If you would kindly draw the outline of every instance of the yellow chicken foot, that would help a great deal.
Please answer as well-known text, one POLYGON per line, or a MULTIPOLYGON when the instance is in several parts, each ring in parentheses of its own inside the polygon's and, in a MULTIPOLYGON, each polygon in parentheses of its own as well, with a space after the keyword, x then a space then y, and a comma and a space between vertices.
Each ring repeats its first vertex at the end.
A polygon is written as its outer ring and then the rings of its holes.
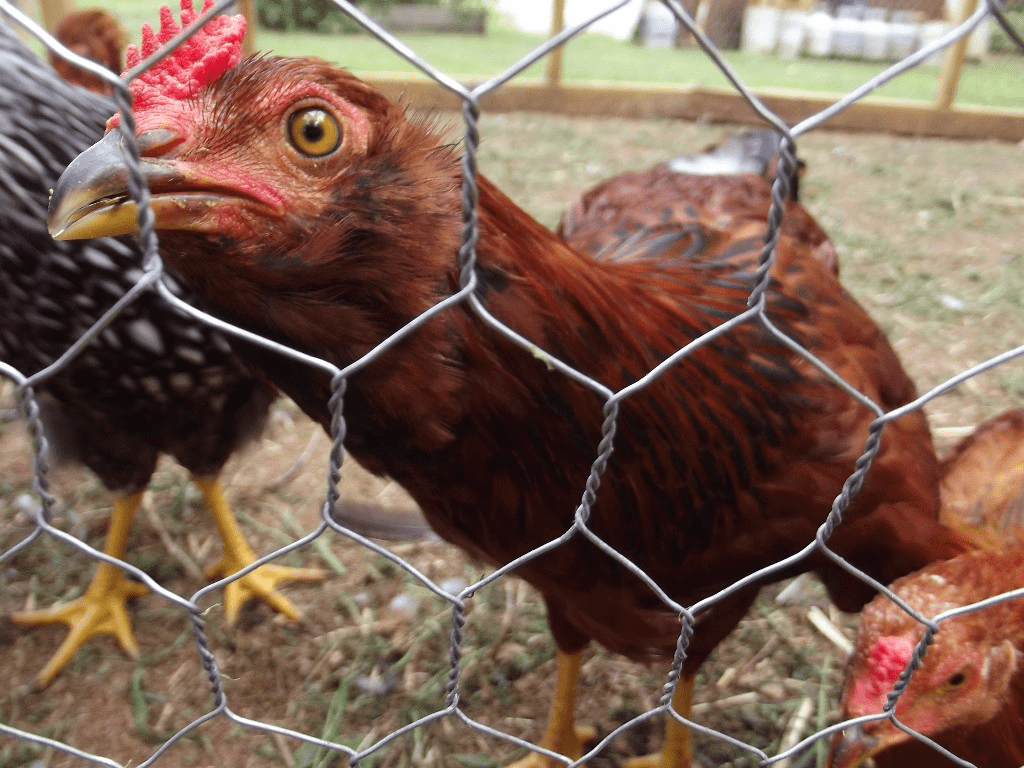
MULTIPOLYGON (((248 599, 255 597, 263 601, 293 621, 301 620, 301 611, 275 588, 277 584, 284 581, 318 582, 324 579, 323 570, 286 567, 270 563, 264 565, 225 586, 224 606, 228 624, 237 621, 241 608, 248 599)), ((247 542, 227 502, 217 478, 195 478, 197 485, 201 490, 218 528, 224 549, 224 554, 220 561, 205 572, 208 578, 219 579, 238 572, 258 559, 247 542)))
MULTIPOLYGON (((569 655, 558 650, 556 658, 557 669, 556 678, 556 690, 546 731, 538 745, 576 760, 582 756, 584 745, 596 737, 596 731, 592 728, 576 728, 575 721, 576 693, 583 651, 569 655)), ((532 753, 511 764, 506 768, 551 768, 565 765, 538 753, 532 753)))
MULTIPOLYGON (((24 625, 67 624, 70 632, 37 678, 38 687, 47 687, 87 641, 97 634, 111 633, 125 653, 134 658, 138 656, 138 647, 126 609, 126 600, 147 594, 149 590, 141 584, 129 580, 121 569, 106 562, 100 562, 92 581, 83 595, 70 603, 40 610, 21 612, 13 616, 14 622, 24 625)), ((128 536, 138 507, 142 499, 141 492, 117 501, 114 505, 103 552, 120 560, 125 554, 128 536)))
MULTIPOLYGON (((670 715, 666 715, 666 727, 664 743, 661 752, 629 759, 624 762, 625 768, 692 768, 692 735, 690 729, 670 715)), ((683 676, 678 682, 672 700, 672 708, 685 719, 690 717, 695 678, 683 676)))

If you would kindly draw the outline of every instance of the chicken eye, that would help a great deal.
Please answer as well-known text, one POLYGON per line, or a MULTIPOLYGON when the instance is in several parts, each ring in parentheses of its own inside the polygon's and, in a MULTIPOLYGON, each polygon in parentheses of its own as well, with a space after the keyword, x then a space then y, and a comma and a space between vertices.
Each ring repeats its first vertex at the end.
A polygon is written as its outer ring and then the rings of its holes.
POLYGON ((310 157, 322 157, 336 150, 341 143, 342 129, 337 119, 327 111, 319 108, 303 108, 290 115, 288 127, 290 139, 294 147, 303 154, 310 157))
POLYGON ((953 674, 947 681, 946 685, 950 687, 958 687, 963 684, 966 680, 966 675, 961 671, 953 674))

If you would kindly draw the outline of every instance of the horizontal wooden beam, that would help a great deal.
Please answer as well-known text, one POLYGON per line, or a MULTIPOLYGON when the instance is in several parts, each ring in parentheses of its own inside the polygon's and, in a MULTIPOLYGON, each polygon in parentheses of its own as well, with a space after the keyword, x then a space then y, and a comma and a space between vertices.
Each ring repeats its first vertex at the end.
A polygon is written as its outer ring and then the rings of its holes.
MULTIPOLYGON (((757 124, 761 120, 737 92, 726 88, 630 83, 587 83, 567 82, 554 86, 538 81, 512 81, 481 98, 481 107, 489 112, 532 111, 591 117, 663 118, 747 124, 757 124)), ((878 132, 962 139, 993 139, 1017 142, 1024 140, 1024 109, 1000 109, 966 106, 942 108, 926 102, 876 98, 867 98, 845 109, 822 125, 823 129, 878 132)), ((460 109, 460 99, 428 79, 401 73, 371 73, 360 75, 393 98, 401 97, 415 107, 427 109, 460 109)), ((788 124, 794 125, 832 105, 841 95, 773 89, 756 90, 759 98, 788 124)))

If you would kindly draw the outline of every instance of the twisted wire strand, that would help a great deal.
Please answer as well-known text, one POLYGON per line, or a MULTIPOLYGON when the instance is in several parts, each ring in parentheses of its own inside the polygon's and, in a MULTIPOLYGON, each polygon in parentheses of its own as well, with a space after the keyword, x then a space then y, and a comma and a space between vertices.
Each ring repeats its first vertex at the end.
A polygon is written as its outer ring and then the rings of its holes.
POLYGON ((348 381, 344 375, 340 373, 331 380, 331 394, 328 404, 331 420, 331 445, 327 475, 327 486, 323 513, 325 518, 336 520, 338 515, 338 504, 340 497, 339 485, 341 478, 341 470, 344 459, 344 442, 347 431, 347 426, 344 414, 344 397, 348 381))
POLYGON ((40 521, 47 524, 51 521, 53 508, 57 501, 50 490, 49 475, 48 443, 42 421, 40 408, 33 387, 26 382, 19 390, 21 397, 20 408, 27 421, 33 452, 33 488, 40 502, 40 521))
POLYGON ((460 268, 460 288, 467 290, 475 290, 476 282, 475 266, 476 262, 476 246, 479 236, 477 170, 476 157, 480 140, 478 123, 480 115, 479 104, 475 98, 465 97, 462 104, 462 114, 465 126, 463 146, 463 155, 461 160, 463 177, 461 195, 463 222, 463 238, 458 253, 458 264, 460 268))
POLYGON ((748 307, 758 307, 760 316, 765 318, 765 296, 770 283, 770 272, 775 260, 775 249, 781 234, 781 227, 785 210, 785 202, 789 197, 792 175, 797 168, 796 147, 791 135, 787 131, 782 138, 776 172, 771 188, 771 201, 768 216, 767 228, 764 237, 764 244, 759 255, 759 263, 755 275, 755 284, 748 299, 748 307))

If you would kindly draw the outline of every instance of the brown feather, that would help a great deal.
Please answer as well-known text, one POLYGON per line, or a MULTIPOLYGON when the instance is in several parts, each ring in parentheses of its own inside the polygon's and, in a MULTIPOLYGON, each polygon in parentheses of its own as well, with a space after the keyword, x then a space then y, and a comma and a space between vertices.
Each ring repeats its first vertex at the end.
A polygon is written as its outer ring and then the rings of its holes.
POLYGON ((940 465, 941 480, 942 519, 951 524, 961 524, 994 534, 1007 542, 1015 542, 1024 527, 1024 409, 1007 411, 981 425, 972 433, 960 441, 944 456, 940 465))

